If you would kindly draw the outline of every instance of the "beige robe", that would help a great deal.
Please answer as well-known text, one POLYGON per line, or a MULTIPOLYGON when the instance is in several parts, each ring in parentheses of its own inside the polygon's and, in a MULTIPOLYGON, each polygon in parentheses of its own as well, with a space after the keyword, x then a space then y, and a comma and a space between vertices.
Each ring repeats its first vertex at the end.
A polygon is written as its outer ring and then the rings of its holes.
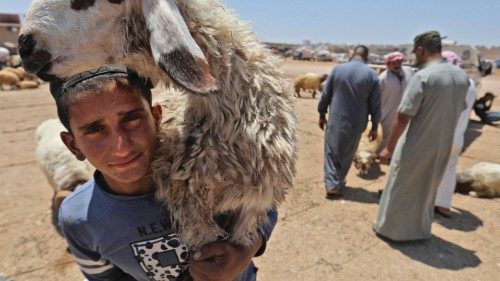
POLYGON ((399 112, 413 117, 398 141, 392 159, 387 183, 382 195, 374 229, 378 233, 392 240, 399 241, 426 239, 431 237, 431 225, 433 218, 434 202, 438 186, 442 178, 449 158, 454 136, 455 127, 460 114, 465 107, 465 97, 469 84, 469 80, 465 72, 459 68, 448 63, 444 60, 432 61, 414 75, 404 93, 399 112))

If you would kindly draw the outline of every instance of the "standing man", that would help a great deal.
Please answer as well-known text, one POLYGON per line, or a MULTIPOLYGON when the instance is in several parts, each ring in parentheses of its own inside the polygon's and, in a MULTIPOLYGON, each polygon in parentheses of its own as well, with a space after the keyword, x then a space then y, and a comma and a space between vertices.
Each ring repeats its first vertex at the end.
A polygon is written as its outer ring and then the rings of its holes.
POLYGON ((364 46, 356 46, 353 56, 349 63, 342 64, 334 68, 328 78, 318 106, 319 117, 319 126, 323 131, 326 124, 324 155, 324 163, 326 198, 331 200, 341 195, 340 191, 345 185, 345 178, 351 165, 362 133, 367 126, 368 116, 370 114, 372 126, 369 135, 370 141, 377 138, 377 128, 380 118, 380 90, 377 76, 373 70, 366 65, 368 58, 368 48, 364 46), (329 112, 328 123, 325 116, 328 110, 329 112))
MULTIPOLYGON (((452 199, 456 184, 456 168, 460 154, 461 154, 464 143, 464 136, 469 120, 470 112, 475 101, 476 93, 475 82, 471 79, 469 79, 470 85, 466 97, 466 108, 461 113, 456 126, 453 143, 447 166, 437 192, 435 203, 435 212, 445 217, 450 217, 452 213, 450 210, 452 199)), ((443 51, 442 55, 449 63, 460 67, 463 63, 460 57, 455 53, 451 51, 443 51)))
POLYGON ((456 125, 460 114, 465 107, 465 98, 469 85, 469 78, 463 70, 456 66, 450 64, 441 57, 441 35, 436 31, 429 31, 416 36, 414 40, 414 52, 416 56, 416 61, 421 70, 414 75, 404 93, 387 147, 382 150, 379 156, 381 162, 387 163, 393 154, 388 180, 381 198, 374 229, 378 234, 395 241, 404 241, 426 239, 431 238, 431 225, 433 218, 434 202, 438 186, 442 178, 449 158, 456 125))
POLYGON ((387 144, 392 130, 392 126, 405 89, 411 77, 413 76, 414 72, 412 68, 407 66, 403 66, 402 64, 406 57, 400 52, 393 52, 388 54, 384 58, 387 69, 379 75, 379 80, 381 92, 381 122, 383 134, 382 141, 376 151, 378 154, 387 144))

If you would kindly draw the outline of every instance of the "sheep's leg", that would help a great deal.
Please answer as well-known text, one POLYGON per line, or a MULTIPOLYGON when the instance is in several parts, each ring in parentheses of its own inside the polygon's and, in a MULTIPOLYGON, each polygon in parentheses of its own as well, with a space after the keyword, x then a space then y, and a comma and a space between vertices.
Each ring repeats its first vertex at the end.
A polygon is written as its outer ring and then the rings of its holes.
POLYGON ((317 93, 316 90, 313 90, 313 94, 312 95, 313 99, 314 99, 317 93))

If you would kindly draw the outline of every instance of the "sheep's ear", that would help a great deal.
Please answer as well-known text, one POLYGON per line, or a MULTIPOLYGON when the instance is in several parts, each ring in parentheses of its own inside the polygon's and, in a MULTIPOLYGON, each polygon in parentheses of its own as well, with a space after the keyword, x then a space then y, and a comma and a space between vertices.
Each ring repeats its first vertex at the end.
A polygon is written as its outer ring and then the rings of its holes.
POLYGON ((142 5, 145 21, 150 34, 150 43, 153 56, 159 67, 165 71, 173 80, 190 91, 197 93, 203 94, 218 90, 218 84, 211 72, 210 68, 206 59, 200 48, 191 36, 187 26, 176 5, 176 0, 143 0, 142 5))

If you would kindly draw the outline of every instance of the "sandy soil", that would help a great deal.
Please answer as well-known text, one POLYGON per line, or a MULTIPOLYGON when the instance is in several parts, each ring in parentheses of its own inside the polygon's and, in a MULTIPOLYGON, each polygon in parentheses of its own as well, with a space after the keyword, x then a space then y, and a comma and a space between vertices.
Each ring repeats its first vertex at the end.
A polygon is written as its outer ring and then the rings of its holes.
MULTIPOLYGON (((465 195, 454 195, 454 216, 450 219, 436 218, 433 229, 434 236, 430 241, 407 244, 389 244, 377 238, 370 229, 377 210, 377 189, 384 187, 388 167, 383 166, 381 173, 368 180, 357 177, 352 169, 349 174, 344 199, 333 202, 324 199, 322 163, 323 132, 317 127, 317 100, 306 94, 304 98, 297 100, 296 109, 299 122, 300 147, 298 169, 295 187, 280 210, 280 220, 269 243, 265 255, 255 260, 259 268, 259 280, 402 280, 494 280, 500 276, 500 244, 498 239, 500 232, 500 208, 499 199, 490 200, 473 198, 465 195)), ((51 224, 50 205, 52 190, 34 161, 34 130, 39 123, 48 118, 56 117, 56 110, 46 84, 35 90, 0 92, 0 177, 5 185, 0 191, 0 280, 79 280, 83 279, 70 254, 66 253, 65 241, 56 234, 51 224)), ((466 149, 460 159, 458 168, 462 169, 481 161, 490 161, 500 163, 500 129, 492 126, 482 126, 473 115, 467 133, 466 149)), ((283 67, 291 78, 303 72, 329 73, 333 64, 289 61, 283 67)), ((490 91, 500 94, 500 71, 497 74, 483 79, 477 95, 490 91)), ((494 110, 500 111, 500 103, 497 99, 494 110)))

